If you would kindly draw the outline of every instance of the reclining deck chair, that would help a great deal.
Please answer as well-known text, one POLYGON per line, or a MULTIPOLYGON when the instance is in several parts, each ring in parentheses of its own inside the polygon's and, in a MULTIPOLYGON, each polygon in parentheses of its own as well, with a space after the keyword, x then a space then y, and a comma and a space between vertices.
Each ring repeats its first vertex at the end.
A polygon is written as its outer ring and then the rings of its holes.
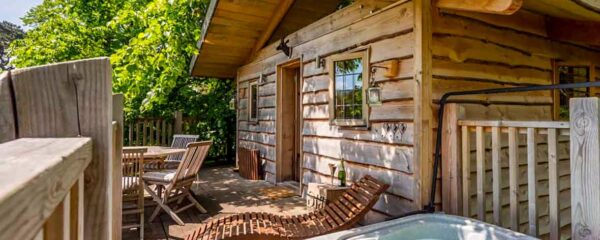
POLYGON ((193 196, 190 189, 204 160, 212 144, 211 140, 206 142, 199 142, 189 143, 183 157, 181 162, 176 170, 172 169, 165 169, 154 172, 148 172, 143 175, 144 187, 152 197, 154 201, 158 204, 149 220, 150 222, 159 215, 161 208, 176 222, 180 225, 184 225, 183 221, 176 214, 194 206, 202 213, 206 213, 206 211, 196 200, 193 196), (177 204, 181 204, 186 197, 191 203, 185 206, 178 208, 175 211, 168 206, 171 203, 177 200, 177 204), (155 189, 150 188, 150 184, 156 186, 155 189))
POLYGON ((243 213, 225 217, 215 220, 203 225, 184 239, 189 240, 240 239, 248 240, 253 239, 303 239, 317 236, 351 228, 365 215, 378 200, 380 195, 390 186, 381 183, 372 177, 367 175, 354 184, 337 200, 329 204, 323 209, 307 214, 296 216, 280 216, 267 213, 243 213))

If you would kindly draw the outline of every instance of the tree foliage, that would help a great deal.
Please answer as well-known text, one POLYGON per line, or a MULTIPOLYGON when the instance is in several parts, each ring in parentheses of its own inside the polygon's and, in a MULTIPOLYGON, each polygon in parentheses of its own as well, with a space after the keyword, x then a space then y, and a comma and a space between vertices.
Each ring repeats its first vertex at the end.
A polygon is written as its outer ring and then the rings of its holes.
POLYGON ((23 67, 72 60, 103 56, 110 56, 113 72, 113 92, 123 93, 125 98, 125 112, 127 119, 131 120, 139 117, 171 117, 174 110, 183 110, 184 114, 199 120, 197 125, 190 130, 201 134, 206 139, 211 139, 216 142, 229 142, 223 146, 233 146, 234 129, 232 129, 234 112, 227 107, 234 91, 232 80, 200 79, 190 77, 188 72, 190 59, 197 51, 196 44, 201 34, 201 26, 209 0, 45 0, 42 4, 30 10, 23 19, 24 23, 32 28, 22 40, 15 41, 11 49, 15 57, 12 62, 18 67, 23 67))
POLYGON ((0 72, 12 69, 12 66, 8 63, 10 63, 10 55, 8 50, 10 43, 17 39, 23 38, 24 32, 20 27, 12 23, 3 20, 0 24, 0 72))

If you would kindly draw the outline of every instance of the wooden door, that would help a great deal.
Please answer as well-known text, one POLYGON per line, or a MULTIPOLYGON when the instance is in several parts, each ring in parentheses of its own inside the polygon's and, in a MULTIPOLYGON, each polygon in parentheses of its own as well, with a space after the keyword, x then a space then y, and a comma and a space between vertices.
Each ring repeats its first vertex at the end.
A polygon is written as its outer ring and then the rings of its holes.
POLYGON ((301 173, 301 143, 300 139, 301 123, 301 113, 302 109, 300 95, 301 90, 300 85, 301 74, 299 61, 284 65, 278 67, 277 114, 277 128, 276 133, 277 147, 277 158, 276 163, 277 177, 277 181, 299 181, 301 173))

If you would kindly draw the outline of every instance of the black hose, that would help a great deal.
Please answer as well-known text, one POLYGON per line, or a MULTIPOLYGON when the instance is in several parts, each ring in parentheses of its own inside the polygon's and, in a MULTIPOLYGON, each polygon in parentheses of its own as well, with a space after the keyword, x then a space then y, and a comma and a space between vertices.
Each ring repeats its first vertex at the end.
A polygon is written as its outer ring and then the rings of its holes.
POLYGON ((435 191, 437 187, 437 183, 436 183, 439 167, 440 169, 442 155, 441 154, 441 147, 444 112, 445 104, 452 102, 447 99, 454 96, 458 96, 482 94, 491 94, 508 93, 519 92, 538 91, 579 88, 600 87, 600 82, 584 82, 580 83, 558 84, 548 85, 528 86, 522 87, 500 88, 478 90, 466 91, 450 92, 443 95, 439 103, 440 107, 438 111, 438 121, 437 136, 435 148, 435 157, 432 177, 431 181, 432 181, 429 204, 424 207, 423 212, 431 213, 435 211, 435 191))

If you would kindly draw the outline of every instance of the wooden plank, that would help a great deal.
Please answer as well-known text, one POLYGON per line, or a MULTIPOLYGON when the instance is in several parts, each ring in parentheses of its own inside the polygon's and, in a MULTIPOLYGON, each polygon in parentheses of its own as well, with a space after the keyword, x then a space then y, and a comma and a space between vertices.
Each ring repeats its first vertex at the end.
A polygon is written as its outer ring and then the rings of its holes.
POLYGON ((85 208, 85 239, 95 240, 108 238, 110 225, 112 218, 110 211, 112 204, 110 192, 106 190, 110 188, 110 168, 112 164, 112 122, 111 112, 112 104, 112 69, 108 58, 101 58, 74 62, 69 64, 69 75, 77 82, 79 103, 78 108, 82 136, 90 137, 94 140, 93 157, 92 161, 85 172, 85 192, 84 196, 85 208))
POLYGON ((112 213, 112 239, 121 239, 122 213, 122 155, 124 132, 123 134, 124 118, 124 111, 123 113, 124 103, 123 94, 114 94, 112 97, 112 117, 113 125, 112 132, 113 130, 112 145, 113 150, 112 153, 113 161, 110 167, 112 173, 110 186, 112 199, 111 198, 112 205, 111 209, 112 213))
MULTIPOLYGON (((390 185, 390 187, 387 192, 403 197, 407 199, 412 199, 414 179, 410 175, 397 171, 370 166, 362 163, 357 163, 345 160, 345 164, 348 177, 350 181, 357 181, 365 175, 370 175, 383 182, 390 185)), ((331 158, 308 153, 305 153, 303 160, 303 165, 304 169, 309 169, 319 173, 321 175, 326 175, 332 178, 328 164, 333 164, 338 165, 341 159, 337 158, 331 158)), ((326 182, 329 184, 332 182, 326 182)))
POLYGON ((537 237, 539 233, 538 222, 537 197, 537 184, 536 170, 537 166, 536 153, 537 153, 536 130, 535 128, 527 128, 527 166, 528 172, 527 176, 528 180, 528 206, 529 212, 528 216, 529 222, 529 235, 537 237))
POLYGON ((63 200, 79 177, 90 163, 92 159, 92 140, 88 138, 65 138, 39 139, 23 138, 6 143, 0 144, 0 155, 4 157, 0 161, 0 185, 4 186, 0 190, 0 213, 3 217, 0 221, 0 239, 32 239, 37 233, 36 229, 40 229, 53 211, 63 200))
POLYGON ((571 204, 572 236, 574 240, 583 239, 596 239, 600 238, 600 208, 597 206, 600 201, 600 188, 598 184, 600 181, 600 153, 598 148, 600 135, 599 128, 600 103, 598 98, 574 98, 570 100, 570 122, 572 123, 571 136, 571 182, 572 186, 571 193, 571 204))
POLYGON ((255 61, 247 65, 243 66, 239 69, 239 78, 243 80, 251 79, 255 78, 262 73, 267 73, 274 72, 278 64, 283 63, 289 60, 302 57, 304 59, 313 59, 319 56, 328 56, 339 52, 366 45, 377 40, 382 40, 376 36, 391 36, 403 34, 408 34, 413 25, 413 2, 398 1, 398 2, 352 24, 343 28, 301 44, 295 46, 291 56, 289 57, 280 52, 260 61, 255 61))
POLYGON ((495 127, 501 127, 530 128, 541 128, 562 129, 569 129, 570 127, 569 122, 551 121, 518 121, 496 120, 461 120, 457 123, 462 126, 472 126, 495 127))
POLYGON ((305 121, 302 133, 305 136, 323 137, 332 138, 342 138, 351 140, 355 140, 373 142, 395 144, 412 145, 414 138, 414 130, 413 123, 398 122, 394 123, 389 122, 383 123, 372 123, 369 130, 359 129, 350 129, 333 125, 332 126, 328 120, 322 120, 318 121, 305 121))
POLYGON ((294 2, 294 0, 282 0, 277 7, 274 12, 269 21, 267 26, 261 34, 256 43, 253 49, 252 54, 254 54, 264 46, 264 45, 271 36, 279 24, 290 8, 294 2))
POLYGON ((555 240, 560 239, 560 233, 559 202, 559 185, 558 180, 559 178, 558 171, 557 136, 556 129, 548 129, 548 165, 549 187, 549 197, 550 235, 550 239, 555 240))
POLYGON ((112 163, 112 133, 111 129, 112 87, 112 70, 108 58, 98 58, 38 67, 14 70, 12 74, 18 113, 17 112, 20 137, 70 137, 83 136, 90 137, 94 140, 93 159, 85 173, 85 217, 86 221, 85 238, 93 240, 110 238, 111 211, 110 170, 112 163))
POLYGON ((478 126, 476 129, 476 157, 477 179, 477 185, 476 183, 477 191, 477 202, 478 216, 479 220, 485 221, 485 197, 484 186, 485 172, 484 137, 483 127, 478 126))
POLYGON ((456 0, 438 0, 437 3, 437 7, 457 10, 478 12, 487 13, 499 14, 504 15, 510 15, 518 11, 522 6, 524 0, 496 0, 480 1, 472 2, 474 1, 456 0))
POLYGON ((501 184, 502 180, 501 167, 501 158, 500 154, 501 150, 501 135, 499 127, 492 127, 492 172, 493 178, 492 182, 493 200, 493 218, 496 225, 502 226, 501 217, 501 184))
MULTIPOLYGON (((44 224, 44 240, 63 240, 69 238, 68 232, 64 231, 65 225, 65 221, 68 221, 70 215, 64 212, 70 210, 70 208, 65 208, 66 202, 70 199, 68 191, 67 194, 62 202, 56 206, 44 224)), ((67 223, 66 227, 70 226, 67 223)))
POLYGON ((6 142, 17 138, 17 129, 15 123, 15 115, 13 107, 14 100, 12 96, 13 93, 11 89, 11 80, 10 76, 8 72, 5 72, 0 75, 0 143, 6 142))
POLYGON ((71 202, 70 207, 70 224, 70 239, 77 240, 82 240, 84 236, 84 197, 84 174, 82 173, 79 177, 77 181, 72 187, 70 191, 71 202))
POLYGON ((517 231, 519 230, 518 197, 518 174, 519 170, 518 159, 518 133, 516 128, 510 127, 508 132, 509 150, 509 185, 510 207, 510 225, 512 230, 517 231))
POLYGON ((431 96, 432 92, 432 56, 431 52, 432 44, 432 1, 428 0, 413 0, 414 18, 413 29, 415 36, 415 48, 413 72, 415 83, 413 87, 414 95, 414 123, 417 130, 415 142, 415 152, 414 156, 415 160, 414 168, 416 184, 422 188, 416 188, 415 199, 415 203, 418 208, 426 204, 427 200, 432 193, 424 186, 431 186, 431 179, 432 153, 433 134, 432 129, 434 125, 434 120, 431 106, 432 100, 431 96))
POLYGON ((413 148, 411 147, 372 143, 353 141, 342 139, 328 139, 324 138, 304 137, 303 148, 304 152, 334 158, 343 158, 348 161, 359 163, 369 164, 385 168, 398 170, 407 173, 413 173, 413 148))
POLYGON ((463 203, 462 216, 469 216, 469 205, 470 193, 469 191, 471 170, 470 169, 470 145, 469 132, 468 127, 462 125, 461 129, 461 133, 462 143, 461 142, 462 152, 461 154, 462 158, 462 185, 463 189, 462 202, 463 203))

